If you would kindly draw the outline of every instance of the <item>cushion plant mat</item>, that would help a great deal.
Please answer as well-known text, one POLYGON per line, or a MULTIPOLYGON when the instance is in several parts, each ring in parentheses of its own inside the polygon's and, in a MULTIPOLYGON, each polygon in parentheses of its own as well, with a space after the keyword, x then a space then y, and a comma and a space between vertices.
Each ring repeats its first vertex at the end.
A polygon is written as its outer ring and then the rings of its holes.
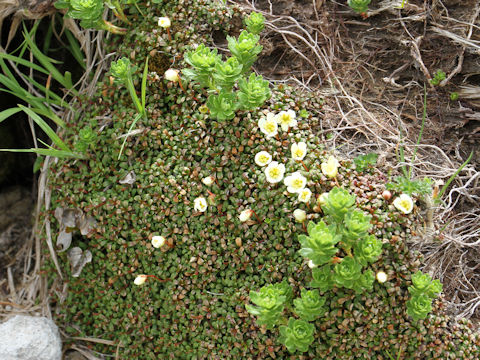
POLYGON ((93 97, 82 99, 77 118, 66 135, 72 143, 82 128, 89 126, 97 131, 97 141, 88 151, 85 160, 61 159, 51 166, 49 180, 52 191, 52 208, 45 214, 59 230, 60 225, 53 220, 55 208, 78 209, 97 220, 94 229, 85 237, 74 231, 72 246, 91 251, 92 261, 84 266, 78 278, 73 276, 66 251, 57 253, 64 277, 65 291, 52 262, 48 262, 51 283, 57 284, 50 294, 57 303, 56 320, 69 336, 105 339, 105 343, 87 343, 94 351, 123 359, 288 359, 348 359, 359 358, 388 359, 390 355, 404 359, 478 359, 480 340, 467 321, 455 322, 444 314, 441 298, 434 302, 434 310, 426 320, 414 321, 405 313, 411 275, 420 268, 422 257, 410 252, 406 244, 423 220, 416 211, 405 216, 381 196, 389 177, 384 169, 369 167, 362 172, 356 170, 352 160, 337 153, 340 163, 337 184, 356 196, 357 207, 372 215, 373 232, 383 243, 382 256, 368 269, 387 272, 388 280, 383 284, 375 282, 372 290, 357 296, 352 290, 335 288, 323 293, 328 311, 315 322, 315 340, 306 353, 292 355, 278 341, 278 329, 268 330, 257 325, 254 317, 245 310, 250 291, 285 280, 292 286, 296 298, 311 279, 311 271, 298 252, 300 245, 296 238, 306 230, 293 216, 294 209, 305 209, 309 220, 319 221, 322 214, 314 199, 307 205, 288 193, 283 183, 271 184, 266 181, 263 168, 255 164, 254 157, 260 151, 268 151, 276 161, 285 164, 287 174, 299 171, 308 178, 308 186, 316 197, 338 185, 322 174, 320 164, 332 154, 331 142, 322 135, 324 111, 320 97, 282 85, 273 86, 271 99, 258 111, 241 112, 231 121, 214 121, 202 110, 207 94, 193 84, 183 83, 184 91, 176 84, 162 78, 168 67, 183 68, 183 53, 202 43, 209 45, 209 34, 214 30, 237 35, 243 14, 237 9, 215 1, 180 0, 152 3, 147 16, 135 23, 135 30, 122 37, 111 37, 106 50, 129 58, 137 67, 135 82, 139 85, 144 64, 148 55, 147 108, 148 118, 137 121, 134 133, 129 135, 122 156, 118 159, 123 140, 136 114, 127 90, 114 83, 106 73, 93 97), (276 112, 291 109, 297 113, 298 126, 269 140, 259 129, 257 121, 269 111, 276 112), (301 164, 291 159, 290 146, 299 140, 307 143, 307 155, 301 164), (171 39, 156 24, 158 15, 172 18, 171 39), (194 199, 199 197, 205 197, 210 205, 204 213, 194 210, 194 199), (150 241, 154 235, 164 235, 167 243, 157 250, 150 241), (250 208, 257 214, 244 223, 239 220, 239 213, 250 208), (141 274, 156 275, 140 286, 134 285, 134 279, 141 274), (206 186, 201 180, 210 176, 216 180, 206 186), (134 182, 122 181, 134 172, 134 182))

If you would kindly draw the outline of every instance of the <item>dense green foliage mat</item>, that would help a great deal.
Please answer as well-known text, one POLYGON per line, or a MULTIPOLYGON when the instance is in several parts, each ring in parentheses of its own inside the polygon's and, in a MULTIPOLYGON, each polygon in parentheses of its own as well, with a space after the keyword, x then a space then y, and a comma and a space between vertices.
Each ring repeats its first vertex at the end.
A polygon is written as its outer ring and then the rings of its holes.
MULTIPOLYGON (((435 301, 433 311, 426 319, 416 321, 407 315, 408 287, 412 285, 411 278, 421 264, 421 258, 408 252, 407 242, 420 222, 417 209, 406 216, 381 196, 389 175, 369 164, 357 170, 352 159, 340 159, 336 180, 326 178, 320 166, 333 152, 332 144, 322 131, 322 100, 282 85, 272 87, 272 98, 256 111, 239 111, 231 121, 212 120, 202 106, 206 101, 206 93, 193 83, 183 82, 184 91, 176 83, 165 80, 162 75, 169 67, 184 68, 183 54, 198 44, 212 45, 208 40, 212 33, 239 35, 243 13, 218 1, 174 0, 151 3, 144 18, 139 18, 126 36, 113 38, 108 48, 137 66, 133 81, 139 89, 145 60, 149 57, 146 103, 147 116, 135 124, 136 134, 129 135, 122 156, 118 159, 123 139, 136 115, 136 110, 126 89, 117 85, 106 75, 95 97, 82 100, 77 121, 71 125, 70 142, 74 143, 80 130, 88 126, 98 133, 96 142, 87 149, 87 158, 82 160, 62 159, 51 167, 52 210, 44 215, 53 217, 54 208, 79 209, 96 219, 95 229, 86 237, 75 232, 72 245, 92 252, 92 261, 84 267, 79 277, 71 276, 66 251, 58 254, 66 272, 67 298, 57 297, 57 320, 71 336, 103 338, 119 345, 120 359, 229 359, 300 358, 298 354, 291 355, 278 340, 278 328, 268 330, 257 325, 255 317, 246 311, 245 305, 250 303, 249 292, 284 280, 291 285, 296 298, 311 281, 311 270, 299 252, 298 235, 306 234, 304 225, 293 217, 294 209, 304 209, 309 220, 318 221, 323 216, 315 198, 339 185, 356 196, 356 206, 372 216, 372 233, 383 242, 380 259, 367 267, 374 273, 384 271, 389 278, 385 283, 373 282, 373 288, 358 295, 353 290, 337 287, 323 292, 325 313, 315 321, 314 341, 301 359, 388 359, 389 355, 406 359, 476 359, 480 357, 479 336, 473 334, 467 321, 458 324, 444 315, 441 300, 435 301), (299 171, 306 177, 313 195, 308 204, 299 201, 297 196, 288 192, 283 182, 271 184, 266 180, 264 169, 255 163, 255 154, 265 150, 286 167, 285 175, 299 171), (258 120, 269 111, 276 113, 293 109, 297 117, 298 125, 269 139, 259 130, 258 120), (302 163, 292 160, 291 144, 306 141, 307 153, 302 163), (172 19, 171 38, 155 23, 158 16, 168 16, 172 19), (194 210, 194 200, 203 196, 209 204, 205 212, 194 210), (155 249, 150 242, 155 235, 165 236, 167 244, 155 249), (156 275, 140 286, 134 285, 134 279, 141 274, 156 275), (243 222, 239 218, 241 211, 253 209, 256 215, 243 222), (136 176, 133 184, 120 183, 132 170, 136 176), (207 186, 202 180, 210 176, 215 180, 207 186)), ((108 354, 115 354, 116 346, 96 344, 94 350, 108 354)))

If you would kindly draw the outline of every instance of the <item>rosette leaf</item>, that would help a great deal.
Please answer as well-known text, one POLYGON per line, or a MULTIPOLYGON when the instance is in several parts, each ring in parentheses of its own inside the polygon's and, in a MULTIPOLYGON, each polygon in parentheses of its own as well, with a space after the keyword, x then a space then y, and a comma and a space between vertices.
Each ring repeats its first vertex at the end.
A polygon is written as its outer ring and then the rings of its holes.
POLYGON ((366 236, 369 230, 372 226, 370 222, 372 216, 368 215, 362 211, 358 210, 354 210, 349 212, 345 215, 344 220, 345 229, 343 229, 343 233, 344 237, 343 241, 351 247, 355 244, 358 239, 366 236))
POLYGON ((346 213, 350 211, 355 204, 356 199, 354 195, 350 195, 347 190, 342 188, 336 187, 330 191, 325 203, 322 208, 325 214, 330 216, 338 223, 342 223, 346 213))
POLYGON ((428 314, 432 309, 432 299, 426 294, 418 294, 413 296, 406 304, 407 306, 407 314, 415 320, 421 320, 426 318, 428 314))
POLYGON ((429 274, 425 274, 419 271, 412 275, 412 280, 413 286, 409 287, 408 290, 411 295, 414 296, 418 294, 426 294, 430 297, 433 298, 441 292, 443 287, 439 280, 433 280, 429 274))
POLYGON ((239 60, 235 57, 229 57, 225 62, 221 61, 218 61, 215 66, 215 70, 213 76, 216 85, 218 85, 222 90, 230 91, 234 85, 241 75, 243 66, 237 61, 239 60))
POLYGON ((256 76, 253 72, 247 80, 241 78, 239 81, 239 89, 238 96, 240 103, 241 108, 248 110, 253 110, 258 107, 262 106, 265 102, 267 100, 271 97, 271 93, 269 87, 269 82, 265 80, 264 81, 262 76, 256 76))
POLYGON ((284 305, 287 297, 281 294, 281 290, 273 285, 272 284, 262 287, 259 292, 250 291, 250 300, 257 306, 253 306, 248 304, 245 305, 247 311, 253 315, 257 316, 257 325, 266 325, 267 329, 270 329, 277 324, 281 317, 284 309, 284 305))
POLYGON ((260 34, 261 32, 264 28, 264 22, 265 20, 264 16, 260 13, 252 12, 249 17, 244 20, 244 22, 247 28, 248 32, 249 32, 256 35, 260 34))
POLYGON ((323 307, 325 303, 325 298, 320 296, 317 290, 311 290, 301 289, 301 297, 294 300, 295 313, 303 320, 308 321, 313 321, 317 318, 324 314, 324 312, 327 310, 323 307))
POLYGON ((183 59, 194 69, 183 69, 182 72, 186 77, 199 83, 203 87, 213 88, 213 77, 212 75, 215 71, 216 64, 221 61, 221 57, 217 54, 217 49, 211 50, 203 44, 200 44, 195 50, 186 52, 183 59))
POLYGON ((349 257, 346 257, 339 263, 335 265, 334 272, 334 280, 337 285, 345 287, 350 289, 354 289, 356 285, 358 286, 357 282, 359 282, 362 276, 361 270, 362 266, 353 258, 349 257))
POLYGON ((325 292, 333 288, 334 285, 332 269, 331 265, 323 265, 325 266, 314 268, 312 270, 312 275, 313 279, 310 283, 310 287, 317 288, 321 291, 325 292))
POLYGON ((368 11, 368 5, 370 4, 371 0, 348 0, 348 4, 352 9, 353 10, 358 13, 364 13, 368 11))
POLYGON ((259 36, 248 32, 245 30, 241 32, 238 40, 233 37, 227 36, 228 47, 231 52, 238 60, 243 66, 243 72, 248 71, 253 64, 257 58, 257 55, 262 51, 263 47, 257 44, 259 40, 259 36))
POLYGON ((112 76, 117 80, 123 82, 127 80, 130 75, 132 70, 131 68, 131 64, 129 59, 125 57, 121 58, 117 61, 112 61, 110 71, 112 76))
POLYGON ((381 254, 382 250, 382 242, 373 235, 370 235, 366 237, 355 243, 355 257, 361 265, 365 266, 369 263, 373 263, 378 259, 381 254))
POLYGON ((287 326, 280 326, 280 336, 279 341, 286 346, 290 353, 294 353, 295 351, 306 352, 309 346, 313 343, 314 339, 313 335, 315 329, 314 325, 307 322, 303 320, 297 320, 291 317, 288 322, 287 326))
POLYGON ((228 120, 233 118, 237 109, 237 99, 234 93, 229 93, 222 91, 217 95, 210 95, 208 99, 206 104, 210 111, 211 116, 219 120, 228 120))
POLYGON ((293 298, 293 291, 291 287, 287 282, 286 280, 281 281, 283 282, 277 283, 272 285, 275 290, 278 291, 279 295, 285 297, 285 304, 290 304, 293 298))
MULTIPOLYGON (((104 9, 104 4, 102 0, 70 0, 68 8, 66 15, 71 18, 80 20, 80 25, 85 28, 99 28, 99 25, 102 21, 102 16, 104 9)), ((64 6, 65 4, 60 3, 59 6, 64 6)))
POLYGON ((341 235, 336 234, 336 230, 334 225, 328 227, 322 220, 317 224, 310 222, 308 225, 308 232, 309 236, 303 235, 299 235, 298 239, 302 247, 299 251, 300 255, 312 261, 316 265, 322 265, 329 262, 338 250, 335 246, 341 239, 341 235))
POLYGON ((361 294, 362 293, 366 290, 372 290, 373 288, 373 283, 375 279, 375 276, 372 270, 368 270, 362 274, 358 281, 354 285, 353 289, 357 294, 361 294))

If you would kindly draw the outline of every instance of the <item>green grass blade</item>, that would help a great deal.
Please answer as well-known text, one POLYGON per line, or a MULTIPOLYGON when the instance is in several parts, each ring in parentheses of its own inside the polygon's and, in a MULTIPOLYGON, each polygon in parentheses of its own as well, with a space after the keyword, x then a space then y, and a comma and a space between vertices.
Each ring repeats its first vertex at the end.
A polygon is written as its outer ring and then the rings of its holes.
POLYGON ((441 190, 436 197, 439 201, 446 191, 446 190, 451 183, 458 175, 468 163, 469 163, 473 156, 473 151, 472 151, 467 159, 457 170, 448 180, 443 186, 441 190))
POLYGON ((53 60, 48 57, 41 52, 36 45, 30 35, 26 29, 24 24, 24 38, 28 45, 30 50, 43 67, 48 70, 52 77, 63 86, 67 89, 71 91, 76 95, 78 95, 77 91, 71 87, 68 87, 68 82, 65 77, 59 72, 53 64, 53 60))
POLYGON ((22 111, 22 109, 18 107, 14 107, 0 112, 0 123, 2 122, 9 117, 21 111, 22 111))
MULTIPOLYGON (((138 120, 141 118, 142 114, 138 113, 140 114, 137 114, 132 123, 127 133, 127 134, 131 132, 138 120)), ((119 160, 121 156, 125 145, 128 137, 128 134, 127 137, 126 135, 122 144, 118 158, 118 160, 119 160)))
POLYGON ((38 126, 42 129, 53 142, 56 145, 61 149, 63 150, 71 153, 71 151, 68 147, 42 118, 32 110, 22 105, 18 105, 24 112, 32 118, 32 120, 36 122, 38 126))
POLYGON ((77 154, 70 151, 59 150, 55 149, 39 149, 32 148, 30 149, 0 149, 0 151, 6 152, 27 153, 34 153, 45 156, 49 156, 61 158, 67 158, 71 157, 78 158, 83 158, 82 154, 77 154))
POLYGON ((22 58, 13 55, 2 53, 0 53, 0 58, 10 60, 16 63, 33 69, 34 70, 41 72, 47 75, 49 74, 49 72, 40 66, 22 58))
POLYGON ((148 60, 149 60, 148 56, 147 56, 144 69, 142 78, 141 91, 141 104, 143 111, 143 112, 146 117, 146 108, 145 110, 146 102, 146 89, 148 70, 148 60))
POLYGON ((67 29, 66 28, 65 33, 65 34, 69 43, 69 49, 71 53, 76 60, 85 71, 86 69, 85 58, 83 53, 78 42, 72 33, 67 29))

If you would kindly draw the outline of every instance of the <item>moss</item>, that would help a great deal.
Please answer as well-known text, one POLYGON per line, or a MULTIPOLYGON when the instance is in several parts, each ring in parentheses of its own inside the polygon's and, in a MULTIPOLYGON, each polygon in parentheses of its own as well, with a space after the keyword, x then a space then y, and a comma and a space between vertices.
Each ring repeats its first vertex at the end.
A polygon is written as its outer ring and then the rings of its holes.
MULTIPOLYGON (((310 189, 317 195, 330 190, 336 184, 321 173, 319 163, 328 157, 324 138, 313 135, 321 131, 322 100, 285 86, 277 86, 270 101, 256 112, 239 112, 231 122, 213 122, 200 109, 207 97, 192 84, 184 84, 186 92, 152 73, 149 78, 147 100, 148 118, 137 123, 142 132, 129 138, 122 158, 117 160, 122 140, 135 115, 127 93, 112 86, 107 78, 100 83, 95 98, 83 101, 84 116, 71 128, 72 133, 86 125, 99 129, 98 142, 90 148, 87 160, 61 160, 51 169, 52 205, 79 208, 96 219, 98 226, 86 242, 93 255, 93 261, 85 266, 79 279, 68 276, 68 263, 63 253, 60 257, 69 283, 68 297, 59 307, 58 321, 69 326, 71 335, 96 337, 121 343, 121 359, 269 358, 271 354, 283 359, 291 358, 285 348, 278 344, 276 332, 265 332, 245 310, 249 291, 286 279, 297 293, 311 280, 307 266, 297 251, 300 247, 296 237, 305 231, 293 218, 293 209, 302 208, 315 220, 321 216, 286 192, 283 184, 269 185, 261 168, 252 160, 258 151, 267 150, 278 161, 286 164, 286 174, 303 169, 290 159, 290 143, 302 139, 308 143, 308 152, 304 162, 309 169, 310 189), (281 132, 278 139, 266 140, 258 129, 257 122, 263 110, 308 109, 308 115, 291 134, 281 132), (194 212, 193 200, 200 196, 211 198, 211 204, 205 213, 194 212), (240 222, 237 215, 246 208, 253 208, 261 221, 240 222), (138 274, 153 274, 165 281, 150 279, 143 286, 135 287, 132 282, 138 274), (151 246, 149 238, 158 234, 166 237, 169 245, 156 249, 151 246), (130 170, 136 173, 136 181, 131 185, 118 183, 130 170), (208 175, 217 180, 209 188, 201 182, 208 175), (97 119, 108 118, 102 125, 97 119)), ((478 338, 469 333, 468 324, 458 324, 455 331, 442 313, 440 301, 435 305, 435 315, 423 322, 411 323, 406 314, 409 278, 421 263, 405 246, 408 230, 415 220, 414 215, 405 216, 391 210, 388 203, 379 199, 385 183, 382 174, 371 172, 360 175, 353 170, 350 161, 343 161, 338 176, 341 185, 356 194, 358 208, 373 214, 374 233, 385 242, 381 259, 369 267, 374 271, 383 270, 390 276, 386 284, 375 283, 373 292, 357 297, 351 290, 338 289, 322 294, 326 299, 327 313, 316 321, 316 342, 302 358, 311 359, 387 358, 386 351, 396 355, 401 348, 405 359, 450 357, 463 350, 466 358, 479 358, 478 338)), ((173 59, 181 69, 182 54, 196 43, 205 42, 213 28, 229 31, 229 20, 238 10, 223 7, 220 2, 198 1, 164 1, 161 7, 151 7, 152 14, 120 43, 113 40, 111 47, 140 66, 153 49, 163 56, 158 65, 161 70, 166 59, 173 59), (155 26, 154 17, 167 14, 179 25, 172 27, 173 42, 155 26)), ((113 354, 116 348, 96 343, 96 351, 113 354)))

